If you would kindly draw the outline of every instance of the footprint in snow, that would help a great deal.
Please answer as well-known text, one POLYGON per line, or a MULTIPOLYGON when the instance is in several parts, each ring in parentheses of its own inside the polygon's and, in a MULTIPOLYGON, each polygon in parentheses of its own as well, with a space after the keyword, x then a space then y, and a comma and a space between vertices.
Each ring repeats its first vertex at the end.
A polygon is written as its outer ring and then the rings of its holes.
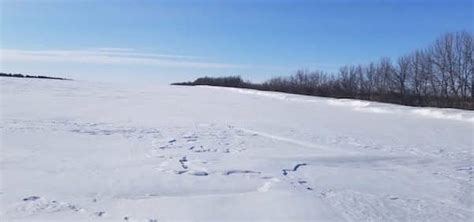
POLYGON ((298 163, 300 164, 296 164, 292 169, 283 169, 282 172, 284 176, 287 176, 289 172, 296 172, 300 167, 308 165, 305 163, 298 163))
POLYGON ((180 175, 188 172, 188 170, 179 170, 174 172, 177 174, 180 175))
POLYGON ((301 184, 306 184, 308 182, 304 180, 298 180, 298 183, 301 184))
POLYGON ((247 170, 230 170, 225 172, 224 171, 223 175, 241 174, 259 174, 262 172, 247 170))
POLYGON ((106 212, 102 211, 98 211, 100 212, 95 212, 94 214, 95 216, 100 217, 106 216, 106 212))
POLYGON ((179 161, 180 164, 182 168, 186 170, 187 168, 188 170, 188 167, 185 163, 188 161, 185 155, 184 157, 182 157, 179 161))
POLYGON ((36 196, 30 196, 22 199, 24 200, 22 201, 34 201, 40 199, 40 197, 36 196))
POLYGON ((189 175, 200 176, 207 176, 210 174, 205 171, 194 171, 188 174, 191 174, 189 175))
MULTIPOLYGON (((308 183, 307 181, 302 179, 298 179, 297 182, 298 184, 302 186, 306 186, 305 189, 309 191, 311 191, 315 189, 309 186, 308 185, 307 187, 308 183)), ((293 181, 291 184, 295 185, 294 184, 293 181)))

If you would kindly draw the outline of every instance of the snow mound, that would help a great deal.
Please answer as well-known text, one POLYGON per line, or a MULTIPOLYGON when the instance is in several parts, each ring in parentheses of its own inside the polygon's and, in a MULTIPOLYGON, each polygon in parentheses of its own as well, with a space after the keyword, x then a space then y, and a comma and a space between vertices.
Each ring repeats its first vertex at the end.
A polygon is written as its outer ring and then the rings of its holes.
POLYGON ((319 103, 317 104, 325 103, 336 106, 347 107, 355 111, 362 112, 388 114, 415 115, 430 118, 451 120, 455 120, 474 123, 474 111, 443 108, 438 108, 412 107, 393 104, 389 104, 377 102, 366 101, 354 99, 339 99, 320 97, 300 95, 291 94, 276 92, 261 91, 250 89, 244 89, 223 87, 205 86, 200 86, 198 87, 231 91, 240 93, 277 99, 288 101, 308 103, 319 103))

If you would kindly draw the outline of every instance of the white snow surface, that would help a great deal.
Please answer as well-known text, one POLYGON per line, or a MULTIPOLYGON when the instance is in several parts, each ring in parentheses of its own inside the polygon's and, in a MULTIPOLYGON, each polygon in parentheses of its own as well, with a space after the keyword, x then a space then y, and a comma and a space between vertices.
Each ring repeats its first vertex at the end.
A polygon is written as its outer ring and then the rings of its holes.
POLYGON ((453 109, 417 108, 355 100, 344 100, 215 87, 150 86, 144 87, 75 81, 0 78, 1 96, 0 143, 0 221, 265 221, 472 221, 474 213, 473 152, 474 112, 453 109))

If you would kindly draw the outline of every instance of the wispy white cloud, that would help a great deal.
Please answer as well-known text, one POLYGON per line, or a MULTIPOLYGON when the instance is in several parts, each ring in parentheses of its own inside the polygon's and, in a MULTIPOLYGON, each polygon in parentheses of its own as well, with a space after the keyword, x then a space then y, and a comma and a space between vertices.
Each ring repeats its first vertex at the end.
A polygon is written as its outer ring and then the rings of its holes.
POLYGON ((93 48, 95 49, 75 50, 31 50, 9 49, 0 49, 0 58, 2 62, 12 61, 17 62, 68 62, 83 63, 106 64, 124 64, 147 65, 174 67, 201 68, 244 68, 248 66, 244 65, 204 61, 201 57, 183 55, 163 54, 148 53, 138 52, 132 49, 124 48, 93 48))
POLYGON ((99 51, 115 51, 120 52, 135 51, 133 48, 124 48, 108 47, 103 47, 99 48, 92 48, 99 51))

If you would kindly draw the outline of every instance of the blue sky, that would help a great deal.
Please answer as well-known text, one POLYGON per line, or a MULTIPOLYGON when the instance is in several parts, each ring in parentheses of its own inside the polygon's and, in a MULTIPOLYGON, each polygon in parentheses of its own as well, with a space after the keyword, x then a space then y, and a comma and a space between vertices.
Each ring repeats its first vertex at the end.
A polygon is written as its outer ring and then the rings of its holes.
POLYGON ((201 75, 238 75, 257 81, 273 76, 287 75, 300 68, 336 71, 340 65, 366 63, 384 56, 395 58, 414 49, 425 47, 444 32, 463 30, 473 31, 473 1, 450 0, 442 1, 425 1, 421 0, 401 1, 366 0, 358 1, 341 0, 287 1, 249 1, 245 0, 231 1, 131 1, 85 1, 52 0, 24 1, 1 0, 1 71, 65 76, 79 79, 157 81, 166 83, 174 81, 190 80, 201 75))

